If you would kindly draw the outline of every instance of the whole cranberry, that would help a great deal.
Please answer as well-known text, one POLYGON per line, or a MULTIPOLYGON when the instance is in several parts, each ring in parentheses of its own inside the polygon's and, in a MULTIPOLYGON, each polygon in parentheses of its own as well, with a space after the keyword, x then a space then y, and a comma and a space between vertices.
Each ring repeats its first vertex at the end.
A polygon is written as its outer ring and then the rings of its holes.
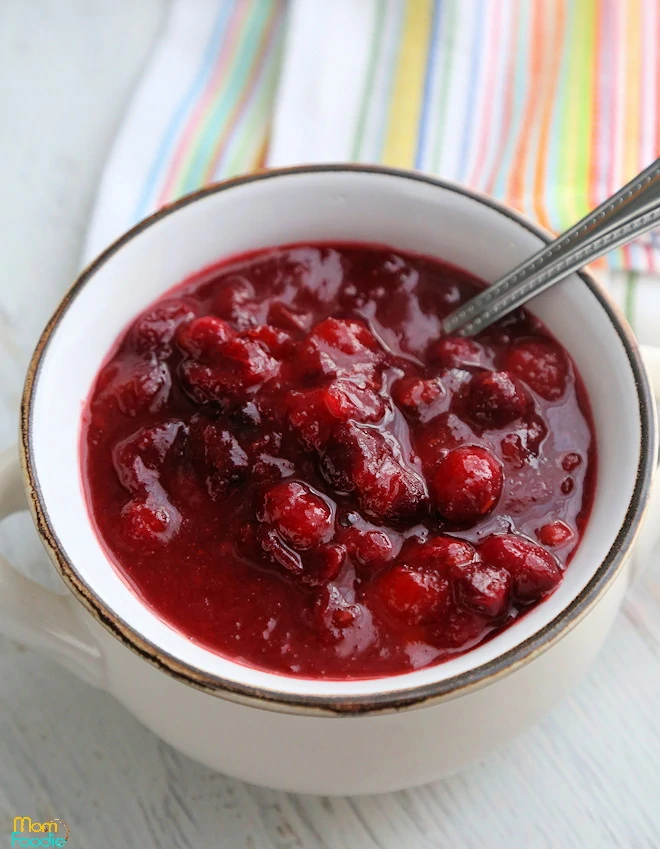
POLYGON ((157 413, 166 403, 170 394, 172 382, 170 373, 166 364, 160 362, 156 364, 141 362, 128 367, 118 382, 111 386, 109 390, 114 396, 121 411, 126 415, 133 417, 145 412, 157 413))
POLYGON ((466 402, 469 415, 477 422, 486 427, 498 428, 503 427, 524 416, 531 408, 531 399, 521 382, 507 372, 499 371, 492 372, 482 371, 472 377, 468 389, 466 402))
POLYGON ((478 644, 492 627, 487 616, 474 610, 458 607, 450 610, 436 633, 436 639, 439 645, 445 648, 456 650, 467 650, 478 644))
POLYGON ((357 564, 364 566, 371 570, 384 566, 394 558, 395 548, 393 540, 385 530, 376 527, 367 522, 355 511, 341 516, 338 523, 341 527, 340 537, 357 564), (347 524, 352 520, 355 524, 347 524))
POLYGON ((491 452, 482 447, 470 445, 453 449, 439 463, 433 473, 429 485, 432 505, 442 517, 452 522, 463 523, 474 522, 492 510, 499 501, 503 486, 503 478, 502 465, 491 452))
POLYGON ((270 354, 279 359, 287 356, 293 349, 294 344, 291 335, 285 331, 268 324, 262 324, 249 329, 244 333, 245 338, 249 338, 261 343, 270 354))
POLYGON ((142 314, 136 321, 130 331, 130 337, 134 350, 141 354, 153 354, 162 359, 167 358, 171 353, 173 340, 178 328, 194 319, 197 312, 193 305, 181 299, 173 300, 161 303, 142 314))
POLYGON ((180 456, 184 445, 187 428, 181 420, 171 420, 157 425, 142 428, 117 444, 112 453, 113 464, 120 482, 130 492, 136 493, 151 487, 158 478, 165 463, 180 456))
MULTIPOLYGON (((460 425, 467 429, 467 425, 461 423, 456 428, 457 420, 455 414, 451 413, 442 414, 414 432, 415 444, 415 449, 421 459, 427 480, 431 476, 439 461, 447 455, 450 450, 459 447, 462 443, 460 425)), ((472 434, 471 428, 468 433, 472 434)))
POLYGON ((377 341, 365 325, 357 321, 332 318, 328 318, 318 324, 301 344, 295 360, 295 366, 299 375, 309 380, 326 378, 362 376, 363 380, 373 380, 376 369, 381 360, 381 354, 377 341))
POLYGON ((515 374, 543 398, 549 401, 557 401, 565 391, 568 372, 568 364, 565 354, 556 344, 549 340, 529 339, 531 340, 519 340, 509 347, 505 356, 505 368, 515 374))
POLYGON ((406 564, 397 564, 387 571, 378 582, 379 597, 391 615, 411 625, 425 624, 439 620, 445 612, 450 601, 451 593, 449 581, 435 572, 416 569, 406 564))
POLYGON ((409 416, 423 423, 427 422, 445 410, 447 406, 448 394, 439 378, 425 379, 417 377, 404 377, 394 383, 392 390, 392 395, 397 405, 409 416))
POLYGON ((394 550, 392 541, 385 531, 373 529, 358 532, 354 550, 356 560, 362 565, 370 568, 383 566, 393 558, 394 550))
POLYGON ((562 577, 562 571, 558 562, 553 555, 539 545, 524 537, 513 534, 497 534, 489 537, 481 544, 479 551, 484 562, 499 568, 506 569, 513 579, 513 595, 515 600, 525 603, 537 601, 557 586, 562 577))
POLYGON ((458 601, 461 606, 493 618, 501 618, 510 608, 511 589, 512 581, 511 576, 506 569, 478 561, 456 565, 451 573, 458 601))
POLYGON ((398 559, 415 568, 434 571, 444 576, 453 577, 455 570, 478 559, 477 551, 469 542, 447 535, 436 535, 422 541, 411 539, 404 546, 398 559))
POLYGON ((262 507, 258 513, 259 520, 273 527, 285 542, 297 550, 303 551, 329 541, 334 534, 334 523, 333 510, 324 498, 313 492, 309 486, 298 481, 286 480, 275 485, 265 493, 262 507))
POLYGON ((447 368, 454 368, 466 365, 479 365, 481 349, 477 343, 467 338, 448 336, 432 343, 428 350, 427 355, 429 362, 436 362, 447 368))
POLYGON ((367 350, 377 351, 379 346, 375 338, 362 321, 333 318, 328 318, 316 325, 313 332, 315 337, 322 340, 335 349, 347 355, 354 354, 362 355, 367 350))
POLYGON ((251 339, 235 337, 228 342, 223 351, 224 357, 223 363, 228 379, 228 383, 242 389, 254 386, 263 382, 274 374, 277 369, 277 362, 266 351, 262 345, 251 339))
POLYGON ((212 363, 222 358, 224 345, 236 334, 226 321, 211 315, 207 315, 195 319, 178 330, 177 341, 183 351, 192 357, 207 363, 212 363))
POLYGON ((168 502, 162 490, 156 493, 150 493, 144 498, 135 498, 128 502, 123 508, 120 515, 120 525, 124 538, 134 547, 147 551, 152 550, 170 541, 178 530, 181 522, 181 517, 177 510, 168 502))
POLYGON ((243 330, 257 323, 256 318, 257 305, 254 301, 256 293, 253 285, 247 278, 241 275, 234 274, 223 279, 218 285, 215 292, 213 302, 213 312, 217 315, 231 323, 236 330, 243 330))

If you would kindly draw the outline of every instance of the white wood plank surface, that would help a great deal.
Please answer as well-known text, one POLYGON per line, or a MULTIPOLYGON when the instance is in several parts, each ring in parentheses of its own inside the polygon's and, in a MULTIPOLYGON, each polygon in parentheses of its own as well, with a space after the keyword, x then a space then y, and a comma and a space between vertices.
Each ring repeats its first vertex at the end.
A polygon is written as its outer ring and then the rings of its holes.
MULTIPOLYGON (((534 729, 466 774, 419 789, 385 796, 339 799, 294 796, 252 787, 211 772, 184 758, 146 730, 108 695, 93 690, 33 653, 0 638, 0 848, 10 844, 11 819, 20 813, 42 819, 59 816, 71 824, 70 849, 112 846, 121 849, 200 849, 209 845, 232 849, 634 849, 660 848, 660 565, 656 562, 632 591, 600 657, 573 695, 534 729)), ((0 449, 15 440, 17 406, 26 362, 39 330, 74 274, 99 171, 127 97, 165 13, 165 0, 4 0, 0 5, 0 271, 0 449)), ((5 522, 0 530, 0 548, 28 571, 56 586, 26 515, 5 522)))

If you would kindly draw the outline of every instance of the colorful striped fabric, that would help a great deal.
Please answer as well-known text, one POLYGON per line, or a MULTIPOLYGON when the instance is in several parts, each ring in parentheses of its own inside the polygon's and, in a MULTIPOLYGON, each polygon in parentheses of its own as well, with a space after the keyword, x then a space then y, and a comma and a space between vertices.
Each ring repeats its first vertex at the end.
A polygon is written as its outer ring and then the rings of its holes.
MULTIPOLYGON (((557 232, 567 228, 660 154, 660 3, 656 0, 342 0, 335 0, 324 9, 322 28, 316 3, 294 2, 269 158, 270 163, 351 159, 417 168, 464 183, 498 197, 557 232), (329 90, 329 73, 347 82, 340 92, 329 90), (303 110, 300 101, 311 88, 320 94, 303 110), (346 27, 340 38, 337 31, 341 21, 346 27)), ((660 256, 649 237, 610 256, 612 267, 660 271, 660 256)))
MULTIPOLYGON (((300 162, 357 160, 417 168, 463 182, 506 201, 553 230, 561 231, 660 154, 660 0, 279 0, 174 0, 167 28, 134 99, 105 173, 86 248, 87 257, 137 220, 175 198, 213 180, 259 167, 300 162)), ((648 238, 609 256, 613 268, 660 271, 660 240, 648 238)))
POLYGON ((252 170, 264 164, 283 44, 286 0, 173 0, 166 28, 131 104, 104 173, 84 252, 84 258, 90 258, 124 230, 163 205, 210 182, 252 170))

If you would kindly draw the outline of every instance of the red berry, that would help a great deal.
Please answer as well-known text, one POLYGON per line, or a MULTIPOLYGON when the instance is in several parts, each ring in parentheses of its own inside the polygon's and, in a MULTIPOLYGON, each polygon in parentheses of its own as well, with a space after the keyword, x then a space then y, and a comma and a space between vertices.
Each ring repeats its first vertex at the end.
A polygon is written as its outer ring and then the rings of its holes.
POLYGON ((378 351, 378 344, 368 328, 360 321, 332 318, 328 318, 316 325, 313 334, 316 338, 324 342, 335 350, 347 355, 357 355, 364 356, 367 350, 378 351))
POLYGON ((137 547, 148 550, 156 548, 170 541, 178 530, 181 522, 180 514, 167 500, 162 492, 157 494, 151 493, 145 498, 137 498, 130 501, 123 507, 120 517, 122 532, 127 541, 137 547))
POLYGON ((395 551, 392 540, 385 530, 379 529, 369 524, 356 513, 350 513, 340 518, 339 523, 344 529, 340 532, 342 541, 346 546, 349 552, 357 563, 370 569, 376 569, 388 563, 393 559, 395 551), (352 519, 356 524, 347 525, 347 519, 352 519))
POLYGON ((505 357, 505 368, 515 374, 524 381, 543 398, 550 401, 556 401, 564 394, 568 372, 568 364, 565 354, 556 344, 548 340, 540 340, 535 339, 518 341, 507 350, 505 357))
POLYGON ((255 313, 258 306, 254 303, 255 289, 251 282, 246 278, 240 275, 230 275, 222 280, 218 285, 215 292, 213 303, 213 313, 232 323, 235 329, 243 330, 257 323, 255 313))
POLYGON ((267 324, 251 328, 245 332, 245 338, 249 338, 261 343, 271 355, 279 359, 284 357, 291 353, 293 349, 293 340, 289 333, 267 324))
POLYGON ((203 364, 195 360, 188 360, 181 363, 179 369, 179 376, 183 388, 193 401, 199 404, 214 402, 222 403, 226 401, 228 397, 227 389, 224 384, 222 372, 214 367, 203 364))
POLYGON ((207 315, 198 318, 181 328, 177 335, 178 343, 185 353, 198 360, 208 363, 213 363, 222 358, 225 344, 236 334, 227 322, 214 316, 207 315))
POLYGON ((315 494, 307 485, 294 481, 288 480, 277 484, 266 492, 261 510, 258 515, 259 520, 272 526, 286 543, 299 551, 303 551, 330 540, 334 532, 334 520, 332 507, 319 495, 315 494))
POLYGON ((503 476, 501 464, 488 449, 477 446, 464 446, 451 450, 438 465, 432 475, 430 482, 431 503, 441 516, 449 521, 462 523, 475 521, 489 512, 495 507, 501 496, 503 485, 503 476))
POLYGON ((432 571, 417 570, 405 564, 393 566, 380 580, 378 588, 380 597, 390 614, 412 625, 428 623, 439 620, 445 612, 449 602, 451 593, 449 581, 432 571))
POLYGON ((513 534, 499 534, 488 537, 481 545, 479 550, 483 561, 494 566, 505 569, 511 574, 513 581, 513 595, 516 600, 525 603, 535 602, 555 588, 562 578, 562 572, 558 562, 551 554, 539 545, 526 538, 513 534))
POLYGON ((306 447, 321 449, 329 439, 335 424, 352 421, 361 422, 376 422, 383 416, 385 408, 382 399, 370 389, 361 387, 353 381, 345 379, 333 381, 323 388, 302 392, 290 392, 287 401, 287 410, 288 420, 293 430, 297 432, 306 447))
POLYGON ((425 502, 427 495, 423 479, 413 468, 404 463, 400 446, 389 440, 380 432, 351 423, 338 427, 321 457, 321 470, 326 480, 340 492, 354 492, 364 513, 380 521, 397 521, 410 520, 416 516, 425 502))
POLYGON ((463 608, 456 608, 449 611, 441 627, 437 632, 437 640, 440 645, 446 648, 465 651, 478 644, 486 635, 491 626, 489 619, 483 614, 463 608))
POLYGON ((509 610, 512 579, 506 569, 477 561, 461 564, 454 568, 452 576, 459 603, 463 606, 492 618, 499 618, 509 610))
POLYGON ((414 377, 405 377, 395 382, 392 388, 392 395, 396 403, 406 414, 424 423, 429 421, 442 412, 446 410, 448 398, 447 392, 439 378, 435 378, 426 380, 414 377))
POLYGON ((174 457, 179 457, 185 440, 186 427, 181 420, 173 420, 149 427, 142 428, 116 445, 113 451, 113 463, 118 476, 123 486, 131 492, 138 492, 151 487, 158 479, 164 463, 174 457))
POLYGON ((337 421, 344 423, 349 421, 364 422, 376 422, 384 415, 384 402, 375 392, 349 379, 332 381, 329 385, 319 391, 319 397, 328 413, 337 421))
POLYGON ((391 539, 384 531, 376 530, 368 530, 359 533, 355 543, 354 553, 357 562, 365 566, 371 568, 382 566, 391 560, 393 556, 393 545, 391 539))
POLYGON ((277 369, 277 363, 264 349, 259 343, 248 339, 234 338, 227 343, 223 352, 224 356, 223 365, 227 373, 230 382, 236 383, 243 389, 261 383, 274 374, 277 369))
POLYGON ((295 362, 296 368, 302 376, 311 379, 342 377, 361 375, 366 379, 373 379, 376 367, 382 360, 378 344, 368 329, 361 322, 329 318, 317 325, 301 345, 295 362))
POLYGON ((163 363, 154 364, 141 362, 130 367, 119 383, 112 386, 110 390, 116 398, 119 408, 124 414, 133 417, 145 412, 157 412, 166 404, 171 390, 171 376, 167 365, 163 363))
POLYGON ((344 545, 331 543, 323 545, 316 549, 305 558, 304 571, 301 577, 304 583, 314 586, 322 586, 330 583, 338 577, 346 561, 347 551, 344 545))
POLYGON ((434 570, 445 576, 451 576, 456 568, 479 559, 475 549, 469 542, 447 535, 439 535, 430 537, 422 542, 411 540, 404 548, 400 556, 406 562, 416 567, 434 570))
POLYGON ((203 473, 209 495, 215 501, 219 501, 229 496, 234 488, 244 480, 249 470, 249 460, 247 454, 238 442, 235 436, 220 423, 214 423, 201 416, 197 416, 191 421, 190 442, 190 450, 194 460, 199 464, 203 473))
POLYGON ((451 450, 460 446, 463 438, 467 438, 468 434, 472 435, 472 430, 467 430, 467 426, 458 420, 454 413, 448 413, 439 416, 415 432, 415 448, 421 459, 427 480, 431 476, 437 465, 451 450), (460 431, 466 427, 465 434, 460 431))
POLYGON ((481 349, 479 345, 470 339, 449 336, 442 338, 430 346, 427 355, 430 362, 436 362, 448 368, 454 368, 466 365, 476 366, 480 365, 480 357, 481 349))
POLYGON ((180 299, 162 302, 144 313, 137 319, 132 328, 130 334, 133 347, 139 354, 153 354, 163 359, 167 358, 171 353, 172 349, 171 343, 179 327, 195 318, 195 308, 189 303, 180 299))
POLYGON ((252 388, 274 376, 277 372, 278 362, 269 355, 259 343, 249 339, 235 337, 223 344, 221 355, 214 364, 208 365, 192 360, 185 360, 179 368, 184 387, 197 403, 216 402, 223 402, 236 399, 252 388))
POLYGON ((536 536, 541 544, 548 547, 556 547, 561 545, 569 540, 573 537, 573 530, 565 523, 559 520, 554 522, 546 524, 537 529, 536 536))
POLYGON ((467 409, 473 420, 486 427, 500 428, 524 416, 530 408, 531 400, 526 390, 516 378, 506 372, 496 372, 482 371, 471 378, 467 395, 467 409))

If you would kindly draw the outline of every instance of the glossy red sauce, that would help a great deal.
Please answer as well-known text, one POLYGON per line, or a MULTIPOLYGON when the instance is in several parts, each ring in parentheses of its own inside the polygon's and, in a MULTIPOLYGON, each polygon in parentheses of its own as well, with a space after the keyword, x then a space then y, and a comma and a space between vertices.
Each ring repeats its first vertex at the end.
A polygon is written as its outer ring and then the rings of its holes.
POLYGON ((234 258, 185 282, 144 312, 119 339, 97 379, 83 418, 82 467, 90 511, 99 535, 120 573, 147 605, 193 641, 243 663, 286 674, 340 679, 389 675, 434 664, 473 647, 503 628, 554 590, 581 539, 594 491, 596 454, 587 398, 569 356, 538 322, 522 310, 472 340, 440 337, 440 318, 476 292, 482 283, 454 267, 376 246, 320 245, 283 247, 234 258))

